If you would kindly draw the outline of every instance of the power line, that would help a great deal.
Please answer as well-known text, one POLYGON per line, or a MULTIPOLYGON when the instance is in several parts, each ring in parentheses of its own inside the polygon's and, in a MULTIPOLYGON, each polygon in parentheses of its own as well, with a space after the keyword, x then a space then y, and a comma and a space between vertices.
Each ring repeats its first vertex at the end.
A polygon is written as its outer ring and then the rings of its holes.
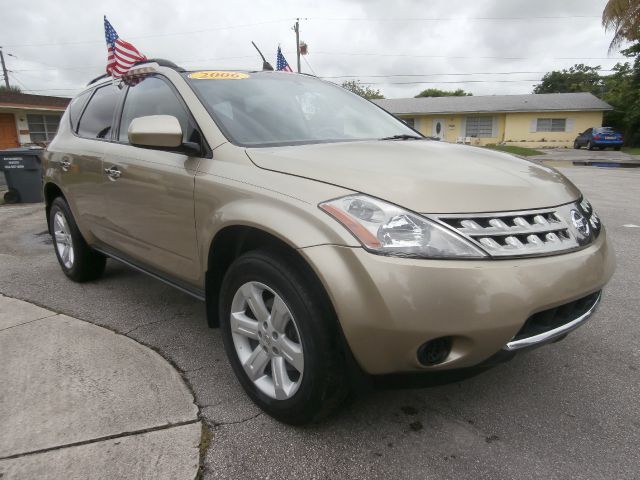
POLYGON ((571 19, 601 19, 601 16, 577 15, 569 16, 533 16, 525 17, 521 16, 499 17, 465 17, 461 16, 445 17, 406 17, 382 18, 360 17, 310 17, 306 20, 313 21, 360 21, 387 22, 426 21, 455 21, 459 20, 482 21, 515 21, 522 20, 526 21, 535 20, 541 20, 560 19, 564 20, 571 19))
MULTIPOLYGON (((392 57, 432 58, 455 59, 487 59, 516 60, 539 59, 546 57, 515 57, 495 56, 462 56, 440 55, 425 55, 403 54, 368 53, 329 52, 323 52, 313 51, 314 55, 347 56, 367 56, 392 57)), ((547 57, 554 60, 611 60, 628 59, 627 57, 547 57)))
MULTIPOLYGON (((445 76, 458 76, 481 75, 506 75, 529 74, 543 74, 550 73, 547 71, 514 71, 510 72, 477 72, 455 73, 441 73, 419 74, 396 74, 380 75, 376 74, 372 75, 350 75, 328 76, 323 76, 320 78, 329 79, 354 78, 380 78, 403 77, 422 77, 445 76)), ((598 72, 610 72, 615 71, 610 69, 602 69, 598 72)))
POLYGON ((360 82, 361 84, 366 85, 398 85, 421 84, 449 84, 472 83, 506 83, 529 82, 540 82, 542 79, 531 79, 509 80, 499 80, 479 79, 477 80, 471 80, 449 81, 422 81, 400 82, 360 82))
MULTIPOLYGON (((573 16, 542 16, 524 17, 520 16, 504 17, 417 17, 395 18, 307 18, 304 20, 319 21, 361 21, 384 22, 430 21, 454 21, 458 20, 473 21, 523 21, 556 19, 560 20, 575 19, 600 19, 600 16, 575 15, 573 16)), ((291 18, 280 19, 253 23, 209 28, 205 29, 138 36, 131 36, 126 38, 133 39, 141 39, 185 35, 240 28, 252 27, 264 25, 291 21, 291 18)), ((90 44, 99 44, 103 43, 102 41, 90 40, 75 41, 50 43, 10 44, 3 45, 6 47, 35 47, 66 46, 90 44)))
MULTIPOLYGON (((302 57, 306 64, 309 68, 311 71, 313 75, 317 76, 316 72, 314 70, 307 59, 305 54, 305 56, 302 56, 302 57)), ((321 78, 332 78, 330 77, 318 77, 321 78)))
MULTIPOLYGON (((239 28, 243 28, 290 21, 290 19, 278 19, 280 20, 275 20, 246 24, 216 27, 205 29, 179 32, 175 32, 140 36, 127 36, 128 39, 141 39, 161 37, 192 34, 201 33, 239 28)), ((105 41, 85 40, 79 41, 62 42, 52 43, 44 43, 18 44, 2 45, 8 47, 37 47, 60 46, 65 46, 89 44, 103 44, 105 41)))

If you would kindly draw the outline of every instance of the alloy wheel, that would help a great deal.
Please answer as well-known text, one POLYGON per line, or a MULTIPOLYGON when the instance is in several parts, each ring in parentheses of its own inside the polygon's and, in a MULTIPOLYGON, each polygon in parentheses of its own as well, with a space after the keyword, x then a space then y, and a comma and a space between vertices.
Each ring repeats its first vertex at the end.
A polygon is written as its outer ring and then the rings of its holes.
POLYGON ((241 365, 249 378, 261 392, 270 397, 279 400, 287 400, 295 394, 301 383, 304 371, 304 363, 303 346, 298 327, 291 312, 282 298, 268 286, 258 282, 253 281, 243 284, 236 292, 232 301, 230 319, 230 326, 233 342, 241 365))
POLYGON ((66 220, 62 212, 57 211, 54 216, 54 235, 56 248, 59 256, 65 268, 72 269, 75 257, 72 237, 66 220))

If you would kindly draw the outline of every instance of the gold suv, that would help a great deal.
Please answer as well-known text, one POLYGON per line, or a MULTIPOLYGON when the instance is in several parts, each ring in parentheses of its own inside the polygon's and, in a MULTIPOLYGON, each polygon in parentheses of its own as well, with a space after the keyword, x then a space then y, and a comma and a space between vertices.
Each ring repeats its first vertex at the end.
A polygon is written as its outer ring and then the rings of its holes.
POLYGON ((587 320, 598 304, 602 289, 614 271, 614 257, 597 214, 577 188, 557 171, 523 159, 483 149, 428 140, 379 107, 335 85, 310 76, 279 72, 185 71, 168 62, 152 61, 137 66, 121 82, 98 78, 71 102, 45 158, 46 212, 58 260, 64 273, 75 282, 99 278, 109 256, 205 301, 210 326, 220 326, 229 360, 246 393, 267 413, 284 422, 301 423, 320 418, 341 404, 349 389, 351 370, 373 375, 454 369, 476 365, 560 339, 587 320))

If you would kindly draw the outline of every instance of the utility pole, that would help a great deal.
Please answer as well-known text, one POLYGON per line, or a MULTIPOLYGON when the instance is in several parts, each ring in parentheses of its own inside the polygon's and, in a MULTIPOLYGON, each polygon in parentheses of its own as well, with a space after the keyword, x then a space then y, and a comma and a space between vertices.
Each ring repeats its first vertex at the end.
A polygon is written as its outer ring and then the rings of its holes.
MULTIPOLYGON (((0 47, 0 61, 2 68, 5 84, 6 88, 10 90, 10 87, 8 73, 5 63, 3 54, 2 47, 0 47)), ((299 67, 299 60, 298 62, 298 69, 299 67)))
POLYGON ((299 18, 297 18, 295 24, 293 28, 295 32, 296 36, 296 44, 297 64, 297 72, 300 73, 301 71, 300 53, 299 32, 299 18))

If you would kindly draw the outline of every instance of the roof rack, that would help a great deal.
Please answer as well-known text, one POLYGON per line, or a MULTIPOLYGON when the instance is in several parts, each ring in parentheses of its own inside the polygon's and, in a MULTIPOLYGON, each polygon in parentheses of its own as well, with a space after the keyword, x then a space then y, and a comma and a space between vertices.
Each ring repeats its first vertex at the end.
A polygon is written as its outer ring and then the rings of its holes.
MULTIPOLYGON (((185 72, 185 69, 168 60, 159 58, 153 58, 144 60, 135 63, 132 67, 141 65, 147 63, 155 63, 160 66, 170 68, 180 73, 185 72)), ((107 72, 91 80, 87 85, 88 86, 104 78, 108 78, 110 76, 107 72)))

